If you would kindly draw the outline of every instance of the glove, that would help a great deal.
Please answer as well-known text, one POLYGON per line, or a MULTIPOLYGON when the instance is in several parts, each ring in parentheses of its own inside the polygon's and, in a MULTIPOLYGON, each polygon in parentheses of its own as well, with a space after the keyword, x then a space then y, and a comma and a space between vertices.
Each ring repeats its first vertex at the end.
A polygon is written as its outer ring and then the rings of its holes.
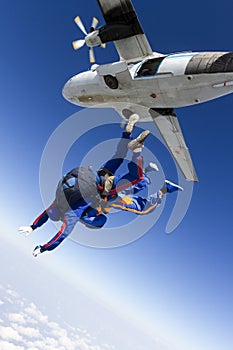
POLYGON ((41 248, 42 248, 39 244, 38 247, 37 245, 33 251, 33 256, 36 257, 43 252, 41 248))
POLYGON ((30 235, 31 232, 32 234, 33 230, 31 226, 20 226, 18 230, 20 233, 25 235, 25 237, 30 235))

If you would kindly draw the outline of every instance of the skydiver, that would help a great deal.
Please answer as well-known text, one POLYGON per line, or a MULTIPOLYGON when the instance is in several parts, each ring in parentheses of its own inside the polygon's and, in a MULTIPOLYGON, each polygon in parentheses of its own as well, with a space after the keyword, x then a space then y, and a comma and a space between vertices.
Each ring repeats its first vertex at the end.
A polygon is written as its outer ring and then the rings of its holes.
MULTIPOLYGON (((36 256, 41 253, 52 250, 58 246, 72 231, 76 223, 79 221, 89 227, 96 228, 102 228, 106 221, 106 216, 101 212, 104 212, 104 202, 111 200, 112 201, 117 198, 117 192, 135 184, 143 179, 142 168, 142 158, 140 154, 142 150, 145 140, 149 134, 149 130, 143 131, 134 141, 132 138, 132 132, 136 123, 140 117, 134 114, 130 118, 123 133, 115 154, 112 158, 101 167, 97 173, 98 182, 100 198, 103 199, 99 208, 95 202, 95 205, 82 198, 69 204, 65 211, 60 208, 56 199, 42 214, 38 216, 31 226, 21 226, 19 229, 20 233, 24 233, 28 235, 36 229, 44 224, 49 218, 53 221, 62 221, 63 223, 59 232, 47 243, 41 246, 36 246, 32 254, 36 256), (126 155, 128 148, 133 151, 132 161, 128 165, 128 173, 119 176, 115 176, 116 171, 122 163, 126 155)), ((74 187, 74 178, 70 177, 66 182, 60 181, 63 194, 74 187)), ((95 192, 96 197, 98 197, 95 192)))

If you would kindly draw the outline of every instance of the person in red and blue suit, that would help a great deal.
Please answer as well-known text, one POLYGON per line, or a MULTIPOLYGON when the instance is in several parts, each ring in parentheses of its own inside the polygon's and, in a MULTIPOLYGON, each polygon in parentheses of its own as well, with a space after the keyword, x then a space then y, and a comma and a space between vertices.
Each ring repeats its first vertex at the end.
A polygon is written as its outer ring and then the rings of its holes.
MULTIPOLYGON (((149 134, 148 130, 142 132, 134 141, 132 138, 132 132, 135 125, 139 118, 137 115, 133 114, 129 119, 117 148, 116 152, 111 159, 104 164, 102 166, 96 174, 96 178, 99 192, 106 203, 106 207, 109 207, 108 202, 114 203, 113 202, 118 199, 118 193, 126 188, 135 184, 143 180, 142 163, 142 158, 141 153, 145 140, 149 134), (128 165, 128 173, 121 175, 115 176, 115 173, 125 159, 128 149, 133 150, 133 156, 131 161, 128 165)), ((19 229, 20 233, 24 233, 28 235, 41 226, 49 219, 53 221, 62 221, 62 226, 58 233, 47 243, 43 245, 36 246, 32 254, 36 256, 41 253, 55 249, 65 238, 69 236, 78 221, 91 228, 99 228, 103 227, 107 219, 103 212, 108 212, 108 209, 96 207, 97 208, 92 208, 91 203, 87 202, 83 198, 78 200, 78 202, 72 204, 71 208, 64 213, 60 211, 56 204, 56 200, 41 214, 34 221, 31 226, 21 226, 19 229)))

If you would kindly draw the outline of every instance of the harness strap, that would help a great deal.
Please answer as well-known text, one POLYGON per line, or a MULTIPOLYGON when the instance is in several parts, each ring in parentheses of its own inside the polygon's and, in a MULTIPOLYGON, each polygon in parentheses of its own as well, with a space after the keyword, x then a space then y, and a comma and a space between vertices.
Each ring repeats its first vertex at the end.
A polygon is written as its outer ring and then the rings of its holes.
POLYGON ((102 192, 104 189, 104 187, 100 185, 100 178, 97 172, 93 170, 92 166, 90 165, 88 165, 88 170, 92 172, 95 176, 97 185, 99 191, 102 192))

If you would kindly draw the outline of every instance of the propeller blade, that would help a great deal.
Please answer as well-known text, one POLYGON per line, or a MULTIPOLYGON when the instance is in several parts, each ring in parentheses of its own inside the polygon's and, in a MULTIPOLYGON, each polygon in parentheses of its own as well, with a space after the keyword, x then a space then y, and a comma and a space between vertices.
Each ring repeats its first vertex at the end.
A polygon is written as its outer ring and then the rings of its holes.
POLYGON ((89 58, 91 63, 94 63, 95 61, 94 51, 92 47, 90 48, 89 49, 89 58))
POLYGON ((87 35, 86 29, 85 28, 79 16, 77 16, 74 20, 77 25, 84 34, 87 35))
POLYGON ((94 17, 93 18, 91 28, 93 28, 95 30, 98 24, 98 19, 94 17))
POLYGON ((85 40, 84 39, 80 39, 80 40, 73 41, 72 43, 74 50, 77 50, 84 46, 85 42, 85 40))

